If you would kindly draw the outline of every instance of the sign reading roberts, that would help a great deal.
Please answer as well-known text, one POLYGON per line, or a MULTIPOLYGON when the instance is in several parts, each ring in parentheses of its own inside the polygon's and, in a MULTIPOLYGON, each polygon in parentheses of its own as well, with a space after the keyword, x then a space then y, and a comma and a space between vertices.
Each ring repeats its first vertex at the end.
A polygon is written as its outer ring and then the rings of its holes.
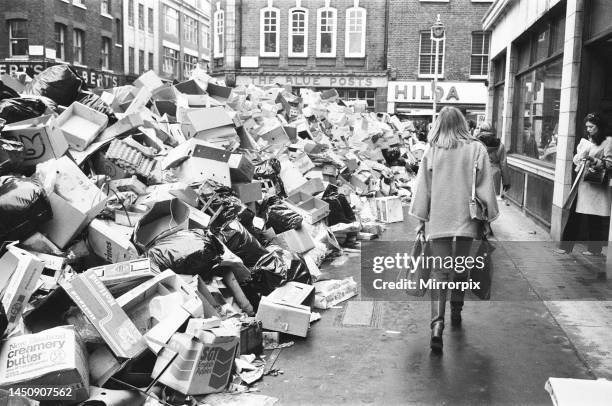
MULTIPOLYGON (((106 88, 116 87, 125 83, 125 76, 116 74, 112 72, 102 71, 90 68, 76 66, 72 65, 75 70, 82 78, 89 87, 93 88, 97 87, 106 88)), ((48 67, 58 63, 52 62, 13 61, 7 62, 0 61, 0 75, 6 74, 10 75, 20 72, 24 72, 27 68, 31 68, 36 75, 48 67)))
MULTIPOLYGON (((481 82, 438 82, 436 92, 437 98, 437 102, 444 104, 486 104, 488 96, 488 91, 486 86, 481 82)), ((433 99, 433 83, 430 81, 412 81, 410 82, 389 82, 388 87, 388 102, 405 103, 432 103, 433 99)))

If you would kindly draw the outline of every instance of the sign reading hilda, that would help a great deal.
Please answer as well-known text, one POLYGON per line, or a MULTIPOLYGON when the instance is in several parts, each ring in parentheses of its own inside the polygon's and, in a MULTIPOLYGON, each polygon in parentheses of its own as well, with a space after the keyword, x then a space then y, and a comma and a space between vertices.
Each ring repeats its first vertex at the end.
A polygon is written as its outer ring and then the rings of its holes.
POLYGON ((437 102, 448 104, 484 104, 487 102, 488 94, 486 86, 481 82, 439 82, 434 93, 432 81, 403 81, 401 82, 389 82, 388 87, 388 101, 400 103, 432 103, 435 92, 437 102))
MULTIPOLYGON (((124 75, 118 75, 112 72, 97 70, 85 67, 73 66, 75 70, 90 88, 107 88, 116 87, 124 84, 125 80, 124 75)), ((48 67, 58 64, 50 61, 40 62, 14 62, 10 62, 0 62, 0 75, 14 75, 31 70, 29 73, 36 75, 48 67)))

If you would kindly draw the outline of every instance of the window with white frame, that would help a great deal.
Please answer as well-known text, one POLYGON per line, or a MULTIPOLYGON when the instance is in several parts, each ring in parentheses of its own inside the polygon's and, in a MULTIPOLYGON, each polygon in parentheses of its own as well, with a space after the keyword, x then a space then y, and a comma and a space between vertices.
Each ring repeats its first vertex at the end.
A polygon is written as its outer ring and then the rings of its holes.
POLYGON ((260 56, 264 56, 279 57, 279 23, 280 9, 272 7, 272 0, 268 0, 268 6, 260 10, 260 56))
POLYGON ((485 32, 472 32, 472 49, 471 54, 470 77, 475 78, 487 78, 488 72, 489 46, 489 33, 485 32))
POLYGON ((183 77, 186 78, 190 77, 192 71, 197 67, 198 61, 198 57, 192 55, 186 54, 184 54, 183 61, 183 77))
POLYGON ((196 20, 186 15, 183 16, 184 23, 183 27, 183 34, 184 40, 197 44, 198 39, 197 30, 197 24, 196 20))
POLYGON ((66 25, 59 23, 55 23, 55 42, 56 58, 62 60, 66 59, 65 49, 66 33, 66 25))
POLYGON ((145 72, 145 54, 144 50, 139 50, 139 55, 138 53, 139 58, 138 62, 139 66, 139 71, 137 72, 141 74, 145 72))
POLYGON ((110 53, 111 47, 111 39, 106 37, 102 37, 102 41, 101 54, 102 66, 100 66, 104 69, 110 69, 111 61, 111 51, 110 53))
POLYGON ((214 57, 224 57, 224 45, 225 47, 224 38, 225 40, 224 34, 225 26, 224 15, 224 11, 220 9, 220 1, 216 5, 217 9, 214 14, 214 57))
POLYGON ((164 73, 173 75, 176 77, 178 76, 179 56, 179 52, 175 50, 170 48, 164 47, 163 50, 163 69, 162 67, 164 73))
POLYGON ((345 50, 345 57, 357 57, 361 58, 365 57, 366 22, 366 9, 358 6, 358 0, 355 0, 354 6, 346 10, 346 27, 345 50))
POLYGON ((435 63, 436 45, 438 45, 438 76, 442 78, 444 70, 444 59, 445 41, 443 40, 439 41, 439 44, 431 39, 431 33, 429 30, 421 32, 420 39, 419 64, 419 77, 433 77, 435 70, 435 63))
POLYGON ((138 29, 142 31, 146 30, 145 29, 145 24, 144 9, 144 5, 142 4, 138 4, 138 29))
POLYGON ((106 15, 110 14, 110 0, 102 0, 101 3, 101 14, 106 14, 106 15))
POLYGON ((73 0, 73 4, 77 6, 79 6, 85 8, 84 0, 73 0))
POLYGON ((149 34, 154 32, 154 12, 153 8, 148 8, 148 17, 147 26, 149 34))
POLYGON ((210 29, 209 25, 201 23, 202 29, 202 46, 207 49, 210 49, 210 29))
POLYGON ((84 35, 84 31, 77 29, 73 29, 73 60, 75 64, 83 64, 83 57, 84 35))
POLYGON ((10 56, 12 57, 27 56, 29 48, 28 43, 27 20, 9 20, 9 38, 10 56))
POLYGON ((165 31, 166 33, 178 36, 178 22, 179 18, 178 15, 178 11, 170 7, 165 6, 164 11, 164 19, 165 31))
POLYGON ((300 6, 299 0, 296 7, 289 10, 288 28, 289 34, 288 53, 289 57, 307 57, 308 51, 308 10, 300 6))
POLYGON ((317 10, 317 27, 316 50, 316 57, 335 57, 336 55, 337 16, 337 9, 330 7, 330 0, 326 0, 324 7, 317 10))

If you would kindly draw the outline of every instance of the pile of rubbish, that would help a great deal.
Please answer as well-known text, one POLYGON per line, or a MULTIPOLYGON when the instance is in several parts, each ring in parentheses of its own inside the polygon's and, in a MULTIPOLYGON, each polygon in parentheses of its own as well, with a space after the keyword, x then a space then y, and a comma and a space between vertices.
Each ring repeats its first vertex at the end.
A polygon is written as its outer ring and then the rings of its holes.
MULTIPOLYGON (((39 404, 34 399, 63 398, 61 404, 112 404, 117 398, 133 405, 192 404, 223 403, 221 395, 237 392, 252 396, 253 385, 268 372, 263 348, 282 348, 292 336, 307 337, 310 324, 320 317, 313 309, 327 309, 358 294, 354 279, 332 279, 320 269, 325 260, 362 240, 380 237, 386 223, 403 221, 402 201, 409 200, 421 144, 412 141, 409 129, 395 117, 367 112, 365 102, 340 100, 335 90, 318 92, 302 89, 298 97, 286 86, 229 88, 197 68, 188 82, 164 83, 152 70, 142 75, 132 85, 89 91, 70 65, 49 67, 25 84, 7 75, 0 77, 0 201, 0 335, 0 399, 15 388, 54 388, 54 394, 24 389, 11 396, 23 396, 23 405, 39 404)), ((251 396, 249 405, 261 401, 251 396)))

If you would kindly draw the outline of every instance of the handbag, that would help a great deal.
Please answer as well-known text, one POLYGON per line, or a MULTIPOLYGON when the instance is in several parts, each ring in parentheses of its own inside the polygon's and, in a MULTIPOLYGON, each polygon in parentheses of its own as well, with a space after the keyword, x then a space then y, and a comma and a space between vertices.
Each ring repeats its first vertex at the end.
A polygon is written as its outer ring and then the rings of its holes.
POLYGON ((476 196, 476 187, 477 165, 477 161, 474 160, 472 185, 471 196, 469 203, 470 216, 472 220, 487 221, 488 217, 486 205, 476 196))
POLYGON ((422 256, 423 260, 419 262, 415 268, 409 269, 407 271, 408 273, 407 278, 409 282, 406 292, 409 296, 422 297, 426 294, 427 289, 421 285, 421 281, 427 281, 430 279, 431 269, 428 268, 425 260, 429 254, 430 248, 425 236, 425 231, 422 225, 417 232, 414 244, 411 251, 411 257, 415 259, 422 256))
POLYGON ((483 257, 483 268, 472 268, 470 272, 470 280, 478 283, 477 287, 471 289, 472 293, 480 299, 483 300, 490 300, 491 294, 493 270, 494 270, 493 260, 491 255, 495 248, 484 234, 481 240, 480 244, 476 253, 476 258, 483 257))
POLYGON ((596 184, 605 185, 608 183, 608 173, 604 165, 599 168, 595 168, 585 164, 586 166, 584 175, 583 180, 587 182, 596 184))

